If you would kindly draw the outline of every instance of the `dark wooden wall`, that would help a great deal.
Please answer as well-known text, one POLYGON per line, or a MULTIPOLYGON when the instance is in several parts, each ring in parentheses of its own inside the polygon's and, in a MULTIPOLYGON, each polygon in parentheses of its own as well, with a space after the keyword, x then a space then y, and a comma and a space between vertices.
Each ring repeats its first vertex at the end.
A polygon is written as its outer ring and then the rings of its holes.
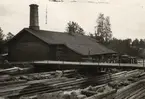
POLYGON ((69 61, 81 61, 82 57, 83 56, 79 54, 72 50, 68 48, 64 45, 56 45, 56 60, 60 60, 69 61))
POLYGON ((49 57, 49 46, 45 43, 37 38, 31 34, 24 31, 25 32, 20 34, 22 35, 18 35, 17 38, 10 42, 8 47, 9 51, 8 49, 9 55, 9 60, 12 61, 27 61, 40 60, 49 59, 50 55, 49 57))
POLYGON ((56 60, 73 61, 81 61, 81 57, 83 57, 80 55, 68 48, 64 45, 55 45, 49 44, 49 45, 36 37, 26 31, 22 31, 24 32, 19 35, 17 35, 17 37, 9 43, 8 47, 8 51, 9 55, 8 57, 9 61, 28 61, 45 60, 56 60))

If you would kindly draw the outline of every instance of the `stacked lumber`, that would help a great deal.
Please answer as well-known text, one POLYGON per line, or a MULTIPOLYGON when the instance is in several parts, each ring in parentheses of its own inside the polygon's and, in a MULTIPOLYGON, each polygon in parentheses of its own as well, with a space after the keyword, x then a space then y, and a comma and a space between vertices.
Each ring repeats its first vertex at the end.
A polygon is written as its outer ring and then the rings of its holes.
POLYGON ((20 75, 14 76, 14 78, 19 79, 21 79, 29 81, 35 80, 48 79, 59 77, 63 77, 61 76, 66 77, 67 77, 71 75, 72 76, 73 75, 77 75, 75 70, 66 70, 62 71, 54 71, 48 72, 38 73, 34 73, 30 74, 20 75))
POLYGON ((0 72, 2 74, 11 74, 12 75, 17 74, 26 73, 30 71, 31 71, 32 68, 30 67, 25 68, 15 67, 10 67, 12 68, 1 69, 0 72))
MULTIPOLYGON (((58 78, 41 80, 29 81, 26 83, 22 84, 18 84, 11 86, 7 86, 7 88, 0 88, 0 96, 13 97, 22 97, 20 96, 27 97, 36 96, 37 94, 50 93, 60 91, 70 90, 82 88, 85 88, 90 85, 96 85, 105 84, 109 82, 112 82, 118 80, 119 82, 121 78, 123 80, 129 78, 136 75, 141 75, 139 74, 143 71, 137 70, 133 70, 131 71, 125 71, 118 73, 112 74, 110 75, 106 74, 99 76, 87 78, 88 77, 82 78, 70 78, 62 77, 58 78), (8 90, 5 90, 6 89, 8 90)), ((86 92, 92 95, 96 94, 96 93, 89 90, 88 92, 86 90, 86 92)), ((99 90, 102 93, 104 89, 102 89, 100 88, 97 92, 97 94, 99 90)))
POLYGON ((101 99, 105 97, 106 97, 107 94, 109 98, 111 96, 110 94, 114 93, 117 91, 113 89, 106 85, 100 85, 98 86, 93 86, 95 87, 90 86, 84 89, 80 89, 68 91, 61 91, 50 93, 45 93, 37 96, 37 99, 101 99))
POLYGON ((115 94, 117 90, 114 89, 114 90, 102 92, 102 93, 94 95, 90 97, 84 98, 87 99, 105 99, 103 98, 108 99, 113 99, 115 94))
POLYGON ((0 87, 6 86, 9 87, 11 85, 16 85, 17 87, 17 84, 20 85, 26 84, 28 82, 33 81, 37 80, 35 81, 46 79, 50 79, 62 77, 69 77, 71 75, 72 78, 73 76, 77 75, 75 71, 76 70, 66 70, 62 73, 64 74, 62 75, 56 71, 47 72, 39 73, 26 74, 14 76, 10 75, 0 75, 0 87))
POLYGON ((121 89, 117 91, 117 93, 115 97, 115 99, 144 99, 145 95, 145 80, 141 80, 141 81, 136 82, 121 89))
MULTIPOLYGON (((49 93, 58 91, 63 90, 75 89, 79 88, 83 88, 89 85, 95 84, 98 83, 96 84, 100 83, 98 84, 104 84, 109 81, 108 75, 101 75, 103 76, 99 76, 91 78, 85 78, 70 80, 63 82, 59 81, 61 82, 58 81, 57 83, 52 82, 54 83, 51 83, 51 88, 52 89, 45 87, 45 90, 44 88, 39 86, 38 88, 40 89, 37 89, 37 87, 32 87, 35 89, 29 89, 29 87, 25 88, 28 90, 24 92, 23 90, 21 93, 22 94, 18 94, 22 96, 23 95, 31 95, 29 96, 43 93, 49 93), (32 90, 36 89, 35 90, 35 91, 32 90)), ((138 73, 139 71, 137 70, 132 70, 134 71, 125 72, 127 71, 123 72, 114 74, 112 74, 112 78, 111 82, 112 81, 123 79, 124 81, 124 77, 128 78, 135 75, 140 74, 138 73)), ((50 82, 45 82, 44 84, 46 85, 44 86, 49 86, 50 88, 50 82)), ((90 91, 85 93, 94 94, 96 94, 90 91)), ((100 89, 99 89, 100 91, 102 90, 100 89)))

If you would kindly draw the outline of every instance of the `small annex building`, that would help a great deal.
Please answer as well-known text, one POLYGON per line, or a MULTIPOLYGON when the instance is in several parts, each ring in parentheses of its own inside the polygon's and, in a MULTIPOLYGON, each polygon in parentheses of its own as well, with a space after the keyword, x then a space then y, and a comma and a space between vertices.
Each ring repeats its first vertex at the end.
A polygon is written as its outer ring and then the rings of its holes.
POLYGON ((66 33, 51 31, 40 30, 39 27, 38 9, 38 5, 34 4, 33 4, 31 5, 30 6, 30 24, 29 28, 25 28, 20 31, 16 36, 7 43, 8 45, 8 60, 11 61, 27 61, 46 60, 53 60, 72 61, 83 61, 84 58, 90 57, 95 60, 96 60, 102 56, 109 55, 116 53, 115 51, 111 50, 100 44, 94 39, 87 36, 82 35, 78 34, 66 33))

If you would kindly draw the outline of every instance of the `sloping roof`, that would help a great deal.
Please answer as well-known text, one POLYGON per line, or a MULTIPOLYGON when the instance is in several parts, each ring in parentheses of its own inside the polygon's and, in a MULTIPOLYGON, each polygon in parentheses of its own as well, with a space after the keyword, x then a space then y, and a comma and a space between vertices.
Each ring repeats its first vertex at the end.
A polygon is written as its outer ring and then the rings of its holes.
POLYGON ((49 44, 63 44, 69 48, 77 53, 81 54, 82 55, 96 55, 103 54, 116 53, 115 51, 111 50, 100 44, 94 39, 87 36, 77 34, 73 34, 73 35, 68 33, 56 32, 52 31, 38 30, 34 30, 27 28, 23 29, 25 30, 32 34, 38 38, 49 44))

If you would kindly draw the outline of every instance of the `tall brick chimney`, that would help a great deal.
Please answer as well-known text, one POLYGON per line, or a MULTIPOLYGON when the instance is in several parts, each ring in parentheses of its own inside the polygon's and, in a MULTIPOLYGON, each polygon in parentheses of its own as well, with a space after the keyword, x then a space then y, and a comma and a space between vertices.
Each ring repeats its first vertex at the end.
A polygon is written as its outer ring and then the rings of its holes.
POLYGON ((39 30, 39 22, 38 9, 38 5, 36 4, 31 4, 30 7, 30 24, 29 28, 35 30, 39 30))

